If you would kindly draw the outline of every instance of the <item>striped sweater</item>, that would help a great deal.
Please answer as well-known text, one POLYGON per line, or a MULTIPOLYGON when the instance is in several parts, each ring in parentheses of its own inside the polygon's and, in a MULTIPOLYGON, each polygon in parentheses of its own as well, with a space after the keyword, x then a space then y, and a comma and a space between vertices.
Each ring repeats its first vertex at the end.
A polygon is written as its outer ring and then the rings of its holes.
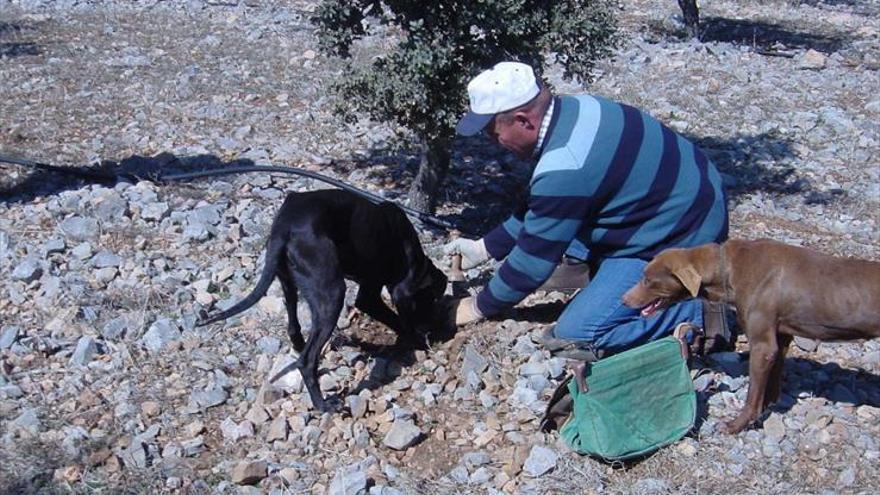
POLYGON ((478 297, 477 304, 483 315, 492 316, 516 304, 546 281, 572 241, 580 241, 594 254, 604 257, 630 257, 648 260, 667 247, 688 247, 725 240, 728 232, 728 214, 720 174, 712 163, 690 142, 638 109, 590 95, 558 97, 547 137, 530 181, 529 197, 523 214, 515 214, 484 237, 486 248, 493 258, 505 261, 478 297))

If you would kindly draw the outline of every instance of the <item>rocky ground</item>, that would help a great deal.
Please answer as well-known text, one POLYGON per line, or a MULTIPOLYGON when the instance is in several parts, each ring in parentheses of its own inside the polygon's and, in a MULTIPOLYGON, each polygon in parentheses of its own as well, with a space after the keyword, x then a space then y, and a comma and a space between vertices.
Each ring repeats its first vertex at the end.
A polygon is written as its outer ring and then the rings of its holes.
MULTIPOLYGON (((537 432, 538 418, 567 365, 534 345, 529 337, 554 319, 567 295, 543 292, 530 297, 505 321, 476 324, 406 360, 388 358, 375 346, 391 339, 376 323, 344 314, 332 349, 323 357, 322 389, 344 398, 348 413, 322 416, 311 409, 296 372, 274 387, 264 383, 271 372, 294 359, 285 335, 283 300, 277 286, 256 307, 224 324, 194 329, 198 310, 227 307, 253 286, 268 225, 285 191, 325 187, 310 180, 279 174, 252 174, 181 183, 75 181, 3 164, 0 244, 0 493, 358 493, 874 493, 880 481, 880 342, 823 344, 813 353, 794 348, 787 360, 783 397, 759 427, 731 437, 715 432, 719 420, 731 418, 745 400, 744 354, 723 354, 695 381, 702 412, 694 434, 638 463, 617 467, 571 453, 554 435, 537 432)), ((337 63, 318 54, 308 17, 314 1, 242 1, 129 2, 0 0, 0 151, 67 166, 113 160, 101 170, 139 171, 162 166, 171 170, 249 162, 304 167, 400 200, 414 174, 418 159, 408 148, 393 147, 395 128, 364 122, 346 125, 333 117, 322 83, 343 76, 337 63)), ((880 6, 875 2, 754 0, 705 2, 703 42, 685 39, 675 3, 625 0, 620 17, 628 39, 587 90, 644 108, 698 142, 722 169, 729 187, 733 238, 768 237, 834 254, 880 260, 880 6)), ((478 232, 504 217, 528 168, 475 140, 458 142, 440 213, 478 232)), ((439 252, 448 233, 423 226, 423 245, 440 267, 449 263, 439 252)), ((561 92, 581 89, 550 74, 561 92)), ((382 48, 374 41, 363 57, 382 48)))

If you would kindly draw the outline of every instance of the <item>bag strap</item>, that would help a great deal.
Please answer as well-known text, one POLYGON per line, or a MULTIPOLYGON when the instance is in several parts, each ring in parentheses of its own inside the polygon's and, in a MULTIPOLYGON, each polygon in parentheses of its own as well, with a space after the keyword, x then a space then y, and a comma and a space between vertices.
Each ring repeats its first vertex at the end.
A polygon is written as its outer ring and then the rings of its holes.
POLYGON ((558 429, 562 423, 561 419, 569 417, 573 411, 573 400, 568 390, 568 386, 574 376, 569 374, 561 384, 556 388, 548 402, 545 412, 540 422, 539 430, 545 433, 549 432, 554 429, 558 429))

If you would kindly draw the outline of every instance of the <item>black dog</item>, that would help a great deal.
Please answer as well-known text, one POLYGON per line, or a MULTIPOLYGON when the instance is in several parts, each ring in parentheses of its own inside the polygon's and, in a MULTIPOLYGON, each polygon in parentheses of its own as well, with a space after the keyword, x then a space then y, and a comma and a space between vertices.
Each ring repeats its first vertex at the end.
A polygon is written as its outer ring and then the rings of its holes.
MULTIPOLYGON (((318 357, 334 329, 343 306, 346 287, 344 278, 359 284, 355 307, 397 332, 397 344, 413 346, 425 343, 420 333, 433 321, 435 304, 445 291, 447 278, 424 253, 416 232, 402 210, 390 202, 374 204, 350 192, 341 190, 321 190, 288 195, 273 222, 267 244, 264 269, 254 291, 230 308, 212 316, 203 315, 198 324, 204 325, 230 317, 252 306, 265 295, 275 276, 280 280, 285 298, 288 317, 288 332, 294 349, 303 354, 293 367, 300 369, 313 405, 321 411, 337 411, 341 403, 325 401, 318 386, 318 357), (297 315, 298 289, 308 304, 312 317, 312 330, 308 343, 304 341, 297 315), (391 310, 380 297, 383 286, 388 288, 397 313, 391 310)), ((287 370, 282 370, 273 381, 287 370)))

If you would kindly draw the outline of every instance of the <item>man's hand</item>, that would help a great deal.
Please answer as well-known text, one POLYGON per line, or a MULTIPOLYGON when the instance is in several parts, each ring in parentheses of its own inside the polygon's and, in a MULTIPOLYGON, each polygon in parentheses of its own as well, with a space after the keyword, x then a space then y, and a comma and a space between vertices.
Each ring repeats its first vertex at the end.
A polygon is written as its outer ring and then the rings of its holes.
POLYGON ((454 322, 456 326, 461 326, 484 319, 484 317, 477 307, 475 295, 452 301, 450 305, 449 314, 449 320, 454 322))
POLYGON ((488 252, 485 247, 483 239, 473 240, 462 238, 457 238, 444 246, 443 250, 446 255, 458 254, 462 254, 462 269, 467 270, 486 262, 490 257, 488 252))

